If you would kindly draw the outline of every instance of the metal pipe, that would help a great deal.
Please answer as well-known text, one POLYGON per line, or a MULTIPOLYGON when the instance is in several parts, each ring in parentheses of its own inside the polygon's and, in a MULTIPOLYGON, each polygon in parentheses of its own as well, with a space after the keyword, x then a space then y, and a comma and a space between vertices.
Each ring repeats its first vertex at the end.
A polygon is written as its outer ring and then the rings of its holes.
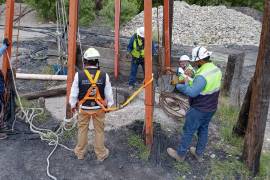
POLYGON ((68 62, 67 66, 68 68, 67 85, 66 104, 66 118, 71 118, 72 116, 71 108, 70 107, 69 102, 69 98, 70 92, 74 77, 75 73, 76 55, 76 41, 78 25, 77 19, 78 21, 78 0, 70 0, 69 3, 69 19, 68 38, 68 62))
POLYGON ((120 14, 121 4, 121 0, 115 0, 115 42, 114 47, 115 45, 115 51, 114 56, 115 54, 114 61, 114 73, 115 79, 118 79, 119 69, 119 36, 120 20, 120 14))
POLYGON ((171 0, 164 0, 163 12, 164 24, 164 39, 165 43, 164 41, 165 51, 165 64, 164 62, 165 70, 166 70, 170 68, 170 55, 171 57, 170 52, 170 28, 169 23, 170 19, 169 21, 170 13, 170 3, 169 1, 171 0))
POLYGON ((6 0, 6 11, 5 28, 5 38, 8 38, 10 45, 7 49, 7 53, 4 54, 3 58, 2 71, 5 81, 7 80, 7 72, 9 68, 10 70, 9 57, 11 57, 12 41, 13 27, 14 9, 14 0, 6 0))
POLYGON ((20 73, 16 73, 16 79, 32 80, 48 80, 61 81, 65 81, 67 80, 67 76, 65 75, 58 75, 42 74, 30 74, 20 73))
MULTIPOLYGON (((144 3, 144 18, 145 38, 145 46, 144 48, 145 52, 145 83, 149 82, 152 78, 152 0, 145 0, 144 3)), ((153 82, 151 82, 145 89, 145 137, 145 141, 148 148, 151 149, 153 142, 153 129, 152 125, 153 113, 153 82)))

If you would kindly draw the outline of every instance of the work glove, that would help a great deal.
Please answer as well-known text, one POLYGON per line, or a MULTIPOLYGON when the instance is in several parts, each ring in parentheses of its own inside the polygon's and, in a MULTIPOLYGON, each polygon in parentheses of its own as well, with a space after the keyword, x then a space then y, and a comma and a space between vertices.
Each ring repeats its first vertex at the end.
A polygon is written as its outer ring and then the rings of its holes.
POLYGON ((4 44, 8 47, 10 44, 7 38, 6 37, 3 41, 3 45, 4 44))
POLYGON ((126 59, 131 59, 131 54, 130 53, 126 53, 126 59))
POLYGON ((175 85, 178 84, 179 80, 177 78, 173 78, 175 79, 171 80, 171 85, 175 85))

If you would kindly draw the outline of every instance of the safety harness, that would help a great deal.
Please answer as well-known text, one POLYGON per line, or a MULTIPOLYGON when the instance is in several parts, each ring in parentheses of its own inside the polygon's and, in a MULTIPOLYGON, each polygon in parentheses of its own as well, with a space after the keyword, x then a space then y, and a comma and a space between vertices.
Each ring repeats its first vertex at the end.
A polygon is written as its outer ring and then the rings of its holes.
MULTIPOLYGON (((90 100, 94 101, 105 111, 107 111, 106 107, 106 103, 102 97, 101 97, 99 89, 97 85, 97 82, 99 78, 101 72, 100 71, 100 70, 97 71, 93 79, 92 75, 85 69, 84 72, 86 76, 91 84, 90 88, 87 91, 87 92, 83 98, 79 102, 79 106, 80 106, 88 100, 90 100)), ((82 109, 79 110, 83 111, 82 109)))

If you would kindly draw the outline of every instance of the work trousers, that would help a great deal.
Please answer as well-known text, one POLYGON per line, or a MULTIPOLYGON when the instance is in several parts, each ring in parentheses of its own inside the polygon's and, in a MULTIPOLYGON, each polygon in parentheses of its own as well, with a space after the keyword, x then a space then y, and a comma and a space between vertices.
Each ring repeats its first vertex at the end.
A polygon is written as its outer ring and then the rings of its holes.
POLYGON ((131 65, 131 69, 129 79, 129 84, 130 86, 134 86, 136 82, 136 79, 138 67, 140 64, 142 67, 144 73, 144 59, 142 58, 138 58, 140 59, 132 57, 131 65))
POLYGON ((208 128, 210 121, 213 116, 215 112, 204 112, 197 109, 191 107, 188 111, 185 118, 185 123, 183 129, 183 134, 180 141, 180 144, 177 150, 178 155, 183 156, 185 156, 190 145, 192 140, 193 135, 197 130, 198 140, 196 148, 196 154, 200 156, 204 154, 203 153, 206 147, 208 139, 208 128))
POLYGON ((88 133, 89 125, 91 118, 93 121, 94 129, 95 133, 94 144, 94 150, 97 157, 97 159, 102 159, 106 156, 108 151, 105 146, 104 143, 104 126, 105 114, 103 110, 91 110, 86 111, 80 111, 78 121, 78 141, 76 147, 75 146, 74 152, 79 159, 83 159, 86 152, 87 152, 88 138, 88 133))

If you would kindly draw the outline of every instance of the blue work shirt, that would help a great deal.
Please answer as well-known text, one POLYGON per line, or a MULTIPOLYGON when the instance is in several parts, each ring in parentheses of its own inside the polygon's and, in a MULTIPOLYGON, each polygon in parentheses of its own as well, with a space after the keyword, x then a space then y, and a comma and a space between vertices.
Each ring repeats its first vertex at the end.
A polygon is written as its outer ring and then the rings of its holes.
MULTIPOLYGON (((127 50, 130 54, 133 49, 133 44, 136 36, 136 32, 135 35, 134 33, 130 39, 129 43, 127 47, 127 50)), ((153 55, 157 55, 158 47, 158 45, 156 43, 152 42, 152 53, 153 55)))
POLYGON ((3 44, 1 48, 0 49, 0 58, 2 56, 7 48, 6 44, 3 44))
POLYGON ((206 83, 206 79, 203 76, 199 75, 194 78, 192 86, 189 86, 188 82, 187 82, 184 84, 178 84, 176 85, 176 89, 186 95, 192 98, 197 97, 202 92, 205 87, 207 82, 206 83))

